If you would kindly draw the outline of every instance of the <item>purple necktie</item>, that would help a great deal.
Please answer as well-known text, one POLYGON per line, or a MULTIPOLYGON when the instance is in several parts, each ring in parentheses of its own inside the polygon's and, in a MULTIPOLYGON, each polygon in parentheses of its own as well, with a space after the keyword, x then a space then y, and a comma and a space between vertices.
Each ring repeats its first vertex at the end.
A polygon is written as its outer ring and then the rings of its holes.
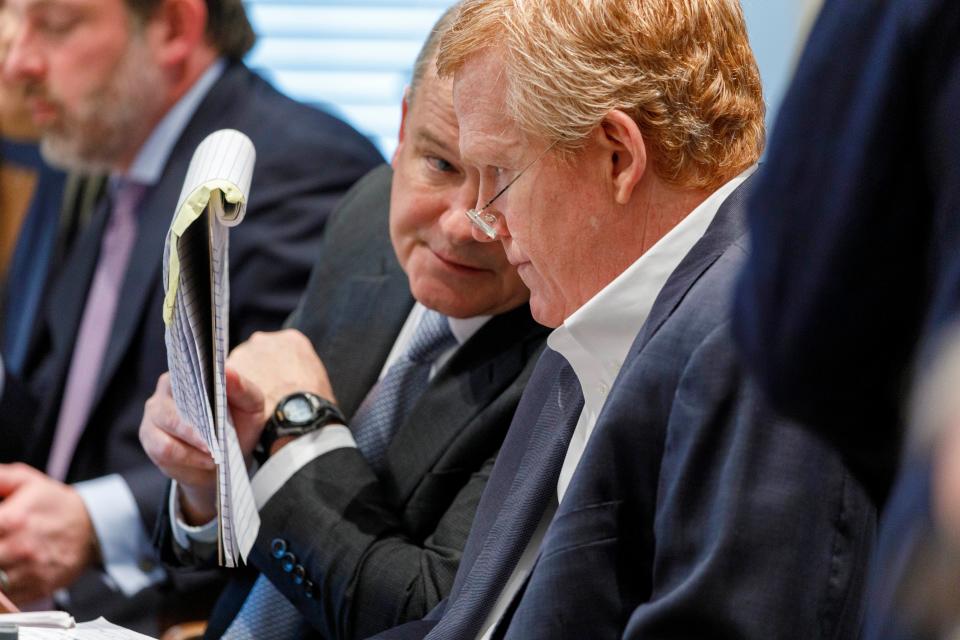
POLYGON ((59 480, 66 480, 72 456, 88 419, 104 357, 110 337, 120 292, 135 239, 137 226, 136 209, 145 189, 143 185, 123 180, 118 184, 113 197, 113 209, 102 239, 100 253, 77 336, 47 467, 48 475, 59 480))

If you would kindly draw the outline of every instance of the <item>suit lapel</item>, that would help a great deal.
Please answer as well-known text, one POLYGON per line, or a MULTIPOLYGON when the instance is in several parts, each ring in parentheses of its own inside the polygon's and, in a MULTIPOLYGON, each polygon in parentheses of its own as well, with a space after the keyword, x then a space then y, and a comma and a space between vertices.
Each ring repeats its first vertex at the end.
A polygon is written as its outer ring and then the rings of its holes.
POLYGON ((50 331, 51 349, 59 363, 57 368, 66 376, 76 337, 84 310, 87 296, 99 256, 102 238, 109 215, 109 204, 105 201, 100 203, 88 229, 79 239, 66 263, 70 267, 61 271, 52 287, 46 303, 45 316, 50 331))
POLYGON ((387 465, 393 470, 399 499, 406 501, 421 481, 471 422, 488 407, 519 374, 525 363, 526 341, 546 331, 534 322, 526 304, 514 310, 491 319, 457 351, 454 356, 433 379, 428 388, 399 428, 387 450, 387 465))
POLYGON ((566 360, 556 352, 547 347, 543 352, 523 393, 492 471, 479 503, 450 596, 450 602, 455 599, 479 554, 513 484, 530 444, 530 440, 559 371, 566 364, 566 360))
MULTIPOLYGON (((230 88, 236 83, 243 67, 228 67, 201 103, 190 122, 174 146, 163 170, 161 180, 145 194, 138 212, 138 235, 120 294, 120 300, 114 320, 111 339, 104 357, 93 405, 95 409, 128 349, 152 300, 162 296, 160 278, 164 242, 190 160, 197 145, 216 128, 217 122, 222 120, 229 106, 230 88)), ((162 322, 160 317, 147 322, 162 322)))
POLYGON ((346 290, 350 292, 350 299, 345 306, 335 305, 338 317, 326 319, 325 325, 335 327, 327 348, 321 348, 319 352, 323 361, 329 363, 328 374, 334 385, 334 392, 339 406, 349 420, 377 380, 396 338, 414 302, 406 287, 406 276, 401 273, 375 276, 355 276, 346 282, 346 290), (382 327, 377 331, 369 331, 370 327, 382 327))
POLYGON ((388 165, 366 175, 342 201, 327 227, 320 260, 315 266, 300 306, 291 318, 291 324, 309 337, 326 366, 338 404, 349 421, 375 382, 414 303, 406 275, 399 265, 389 235, 388 211, 392 173, 388 165))
POLYGON ((749 178, 724 201, 704 235, 687 254, 670 276, 657 297, 650 314, 640 331, 631 349, 631 353, 637 353, 644 347, 678 306, 692 286, 701 276, 726 250, 729 246, 746 232, 745 207, 753 178, 749 178))
POLYGON ((498 460, 480 504, 446 610, 436 629, 436 638, 472 637, 477 634, 534 533, 549 503, 555 500, 556 483, 570 438, 583 406, 579 383, 571 367, 559 356, 549 359, 547 350, 532 375, 530 386, 538 398, 532 403, 540 409, 535 416, 526 415, 526 407, 518 407, 517 416, 529 420, 530 424, 514 425, 523 427, 523 449, 516 453, 512 443, 504 443, 504 453, 511 453, 507 465, 498 460))

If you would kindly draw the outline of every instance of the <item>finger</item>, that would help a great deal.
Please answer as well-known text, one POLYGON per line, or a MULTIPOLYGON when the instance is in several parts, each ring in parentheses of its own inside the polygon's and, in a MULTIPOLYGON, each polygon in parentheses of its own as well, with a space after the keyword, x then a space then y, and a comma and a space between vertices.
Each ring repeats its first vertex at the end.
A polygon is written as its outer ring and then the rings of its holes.
MULTIPOLYGON (((0 537, 0 567, 4 568, 9 574, 17 567, 26 561, 26 555, 22 543, 22 536, 18 534, 14 528, 4 529, 4 533, 0 537)), ((8 519, 11 523, 15 520, 23 521, 18 515, 11 514, 12 518, 8 519)), ((5 508, 3 515, 6 520, 7 511, 13 511, 5 508)))
POLYGON ((163 431, 209 455, 209 450, 198 430, 191 424, 182 419, 171 396, 153 395, 147 402, 145 408, 145 417, 142 431, 147 432, 153 430, 163 431))
POLYGON ((6 565, 4 569, 7 575, 9 590, 4 593, 13 604, 17 603, 24 604, 32 602, 51 594, 44 591, 38 574, 37 567, 32 561, 22 560, 10 565, 6 565))
POLYGON ((14 463, 12 464, 0 464, 0 496, 5 497, 10 495, 19 489, 25 484, 36 478, 40 472, 25 464, 21 463, 14 463))
POLYGON ((216 494, 216 472, 213 470, 204 470, 194 467, 178 467, 174 466, 165 471, 166 475, 177 482, 179 486, 199 491, 208 492, 215 500, 216 494))
MULTIPOLYGON (((0 591, 0 613, 16 613, 20 611, 20 610, 6 594, 0 591)), ((12 586, 12 582, 8 587, 12 586)), ((9 582, 9 575, 8 580, 9 582)))
POLYGON ((146 452, 153 462, 166 473, 180 482, 183 478, 176 471, 188 470, 192 473, 197 471, 210 472, 216 467, 209 453, 194 446, 159 429, 145 431, 142 435, 142 443, 146 452))
POLYGON ((231 410, 249 414, 259 414, 263 412, 265 402, 263 393, 257 385, 242 375, 234 368, 227 366, 225 370, 226 375, 228 400, 231 410))
POLYGON ((5 589, 0 595, 0 605, 11 612, 19 610, 13 600, 15 599, 23 601, 22 594, 22 587, 25 583, 26 571, 19 565, 15 565, 7 563, 4 570, 6 580, 5 589))
POLYGON ((164 372, 158 379, 156 390, 156 395, 172 396, 172 391, 169 372, 164 372))
MULTIPOLYGON (((51 489, 55 491, 63 484, 26 465, 18 465, 23 467, 28 480, 21 484, 17 490, 6 496, 0 503, 0 532, 5 542, 15 541, 21 543, 13 546, 22 551, 24 545, 33 546, 36 540, 29 534, 37 521, 38 509, 42 510, 44 501, 49 500, 51 489)), ((3 558, 0 554, 0 567, 4 567, 3 558)))

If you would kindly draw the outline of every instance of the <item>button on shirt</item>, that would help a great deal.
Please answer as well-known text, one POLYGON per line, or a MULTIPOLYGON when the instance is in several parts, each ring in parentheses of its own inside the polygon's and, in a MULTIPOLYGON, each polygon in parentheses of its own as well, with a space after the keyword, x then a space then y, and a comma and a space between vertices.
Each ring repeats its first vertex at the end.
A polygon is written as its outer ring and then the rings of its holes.
POLYGON ((573 434, 559 476, 556 502, 547 512, 499 597, 483 627, 480 640, 488 640, 502 616, 531 571, 548 525, 564 496, 596 424, 597 419, 632 344, 647 318, 657 297, 670 275, 705 232, 725 199, 755 171, 755 165, 720 187, 628 268, 564 321, 548 338, 548 346, 566 358, 580 381, 584 397, 584 406, 573 434))

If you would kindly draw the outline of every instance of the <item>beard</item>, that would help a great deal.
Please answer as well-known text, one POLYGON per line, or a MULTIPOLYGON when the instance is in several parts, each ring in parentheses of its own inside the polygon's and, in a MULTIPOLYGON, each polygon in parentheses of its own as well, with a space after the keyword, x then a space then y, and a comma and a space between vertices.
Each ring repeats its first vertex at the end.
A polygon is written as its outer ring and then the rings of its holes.
POLYGON ((166 97, 167 84, 161 69, 154 61, 144 40, 140 35, 135 35, 107 80, 99 87, 91 91, 74 107, 68 110, 62 101, 38 83, 27 86, 27 94, 40 95, 57 109, 60 117, 42 128, 40 148, 43 158, 51 165, 65 170, 89 173, 110 172, 125 160, 129 161, 146 138, 160 114, 166 97))

